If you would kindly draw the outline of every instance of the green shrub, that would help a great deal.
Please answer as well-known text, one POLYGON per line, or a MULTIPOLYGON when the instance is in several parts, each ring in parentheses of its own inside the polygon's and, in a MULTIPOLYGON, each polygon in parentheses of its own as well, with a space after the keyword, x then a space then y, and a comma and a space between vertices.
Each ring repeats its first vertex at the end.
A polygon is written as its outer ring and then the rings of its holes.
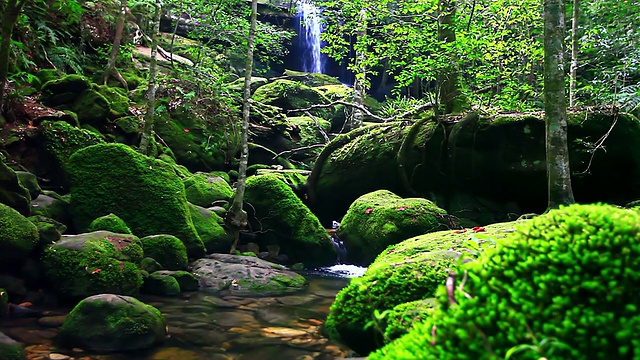
POLYGON ((637 290, 640 286, 640 216, 637 212, 605 205, 573 205, 552 211, 519 227, 508 237, 500 241, 495 249, 488 251, 475 262, 470 263, 458 271, 460 283, 455 293, 456 306, 450 302, 445 289, 441 287, 437 294, 439 306, 432 318, 414 328, 406 335, 370 356, 369 360, 416 359, 504 359, 507 353, 522 350, 510 355, 510 359, 538 359, 542 357, 557 359, 637 359, 640 355, 640 345, 635 334, 640 321, 640 300, 637 296, 637 290))

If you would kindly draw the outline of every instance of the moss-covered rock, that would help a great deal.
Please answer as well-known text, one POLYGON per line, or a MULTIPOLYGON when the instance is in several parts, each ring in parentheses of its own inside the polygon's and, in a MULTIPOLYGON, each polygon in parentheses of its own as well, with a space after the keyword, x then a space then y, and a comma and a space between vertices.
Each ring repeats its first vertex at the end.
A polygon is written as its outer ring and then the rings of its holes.
POLYGON ((21 261, 35 248, 39 240, 39 235, 37 227, 17 211, 3 204, 0 204, 0 262, 4 264, 10 262, 21 261))
POLYGON ((125 234, 133 234, 129 228, 123 220, 116 215, 112 213, 106 215, 97 218, 91 222, 87 229, 88 232, 92 232, 102 230, 118 233, 125 234))
POLYGON ((198 257, 204 253, 204 246, 194 227, 189 211, 182 182, 176 175, 171 166, 161 160, 155 160, 140 154, 128 147, 120 144, 94 145, 76 152, 69 161, 72 184, 72 209, 75 224, 80 231, 85 230, 93 219, 113 212, 124 221, 134 234, 141 236, 160 234, 170 234, 180 239, 186 246, 189 256, 198 257))
POLYGON ((138 265, 142 259, 143 253, 140 241, 137 237, 127 234, 118 234, 104 231, 75 235, 66 235, 59 241, 45 249, 43 260, 45 275, 54 291, 65 297, 77 299, 92 295, 104 293, 112 293, 129 295, 137 293, 142 283, 142 278, 138 265))
POLYGON ((7 166, 4 162, 0 161, 0 203, 4 204, 16 210, 25 216, 29 216, 31 212, 30 205, 31 197, 28 189, 23 186, 13 169, 7 166))
POLYGON ((189 208, 194 225, 198 234, 202 240, 208 254, 209 253, 218 252, 225 253, 229 251, 233 242, 233 238, 227 233, 223 225, 224 221, 221 217, 213 211, 193 204, 189 204, 189 208))
POLYGON ((223 179, 219 177, 215 177, 202 173, 198 173, 184 180, 184 183, 187 200, 193 204, 204 207, 210 207, 215 201, 220 200, 228 201, 233 195, 233 190, 229 184, 223 179))
POLYGON ((160 273, 159 271, 153 273, 149 276, 145 278, 143 286, 142 291, 147 294, 163 296, 177 296, 181 293, 181 289, 179 284, 177 280, 170 275, 165 273, 160 273))
POLYGON ((109 294, 101 294, 86 298, 78 303, 65 319, 58 336, 59 342, 68 347, 78 347, 89 350, 104 352, 137 350, 149 348, 162 342, 166 336, 166 325, 164 319, 159 310, 132 297, 109 294))
POLYGON ((73 153, 80 149, 97 144, 104 143, 101 137, 93 132, 75 127, 65 122, 60 121, 56 122, 51 122, 47 121, 42 123, 43 147, 45 152, 52 160, 53 165, 50 170, 51 174, 55 176, 58 184, 67 187, 69 186, 68 163, 69 159, 73 153))
POLYGON ((593 358, 634 359, 640 351, 633 331, 635 323, 640 323, 640 305, 637 299, 629 293, 640 286, 637 274, 640 264, 640 246, 637 241, 640 231, 640 214, 634 211, 605 205, 573 205, 555 210, 529 221, 480 257, 459 270, 459 279, 464 272, 465 281, 456 288, 454 296, 457 305, 452 305, 445 288, 438 290, 438 308, 432 317, 422 324, 415 326, 409 333, 369 357, 373 360, 407 359, 408 354, 413 354, 413 359, 502 359, 510 349, 523 344, 539 348, 540 352, 528 351, 519 352, 518 359, 537 359, 541 357, 564 359, 593 358), (550 342, 551 347, 542 347, 542 341, 550 342), (551 357, 550 349, 556 349, 551 357))
POLYGON ((199 287, 199 281, 197 277, 190 272, 181 270, 177 271, 160 270, 152 273, 149 277, 145 279, 145 283, 143 289, 144 292, 150 294, 168 296, 174 296, 178 295, 182 292, 189 291, 197 291, 199 287))
POLYGON ((0 359, 7 360, 25 360, 27 359, 23 350, 21 344, 4 334, 5 333, 0 332, 0 359))
POLYGON ((111 107, 109 101, 106 97, 96 90, 90 89, 83 92, 76 100, 70 108, 73 111, 78 115, 78 120, 81 125, 88 124, 102 130, 105 126, 111 113, 111 107))
MULTIPOLYGON (((252 95, 253 100, 257 101, 264 104, 276 106, 285 110, 301 109, 306 108, 312 105, 324 104, 328 104, 329 100, 320 92, 300 82, 282 79, 279 79, 258 88, 252 95)), ((318 109, 310 111, 314 115, 325 119, 331 119, 332 115, 332 110, 326 109, 318 109)))
POLYGON ((35 199, 38 197, 42 190, 38 183, 36 175, 32 173, 24 171, 15 171, 16 175, 23 186, 28 190, 30 195, 30 199, 35 199))
POLYGON ((146 257, 141 261, 140 268, 140 269, 147 272, 147 274, 150 274, 154 272, 162 269, 162 265, 156 260, 150 257, 146 257))
POLYGON ((279 180, 283 182, 289 186, 299 198, 303 199, 306 195, 306 182, 310 172, 308 170, 288 169, 259 169, 256 171, 256 175, 272 175, 276 176, 279 180))
POLYGON ((175 270, 183 270, 187 268, 188 262, 186 249, 183 243, 177 237, 170 235, 162 234, 160 235, 153 235, 141 238, 141 241, 145 256, 152 258, 158 262, 161 265, 162 269, 175 270))
POLYGON ((379 190, 359 197, 351 206, 342 221, 337 235, 344 241, 348 251, 348 260, 357 264, 368 265, 375 259, 378 254, 388 246, 417 235, 440 230, 456 228, 455 220, 429 200, 418 198, 402 198, 386 190, 379 190))
POLYGON ((64 73, 57 69, 41 69, 36 72, 35 76, 37 77, 38 81, 38 89, 41 89, 42 85, 46 84, 48 82, 54 80, 56 80, 64 76, 64 73))
POLYGON ((90 88, 90 83, 87 78, 79 75, 72 74, 56 79, 51 80, 42 85, 41 92, 41 102, 47 106, 54 107, 62 105, 72 104, 84 91, 90 88))
POLYGON ((332 244, 329 236, 318 220, 286 184, 273 175, 248 177, 246 184, 245 201, 251 204, 250 208, 256 211, 248 216, 252 223, 253 229, 261 231, 257 239, 261 246, 265 248, 269 245, 279 245, 282 253, 286 254, 293 263, 301 262, 310 267, 331 264, 336 260, 336 251, 332 244))
POLYGON ((393 309, 397 305, 409 302, 433 297, 439 285, 444 284, 449 272, 457 264, 458 252, 443 250, 420 254, 404 262, 389 264, 368 270, 363 277, 353 279, 349 285, 338 293, 336 299, 332 305, 325 325, 328 333, 332 338, 341 342, 360 354, 365 355, 383 345, 384 339, 381 332, 373 325, 375 313, 393 309))

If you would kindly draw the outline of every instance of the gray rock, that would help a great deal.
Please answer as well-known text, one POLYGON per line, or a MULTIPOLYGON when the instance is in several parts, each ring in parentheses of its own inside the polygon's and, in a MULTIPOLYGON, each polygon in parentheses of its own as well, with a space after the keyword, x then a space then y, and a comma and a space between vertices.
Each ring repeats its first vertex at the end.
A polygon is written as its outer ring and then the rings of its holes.
POLYGON ((0 354, 3 360, 21 360, 26 359, 21 346, 18 342, 4 334, 0 332, 0 354))
POLYGON ((278 292, 295 290, 303 288, 307 283, 305 278, 295 272, 287 271, 285 267, 252 257, 223 254, 212 254, 196 261, 192 265, 192 271, 199 280, 201 290, 215 292, 225 290, 237 292, 250 292, 254 293, 267 292, 278 292))

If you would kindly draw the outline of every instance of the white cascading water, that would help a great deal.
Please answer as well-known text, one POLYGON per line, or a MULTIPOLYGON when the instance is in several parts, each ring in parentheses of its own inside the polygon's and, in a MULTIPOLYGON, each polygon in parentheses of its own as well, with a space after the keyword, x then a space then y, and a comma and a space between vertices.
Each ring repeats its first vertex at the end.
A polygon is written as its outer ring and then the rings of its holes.
POLYGON ((300 47, 303 51, 302 58, 303 71, 307 72, 320 73, 324 73, 324 67, 323 54, 321 54, 321 40, 320 38, 322 30, 321 14, 318 8, 307 0, 301 0, 297 2, 298 33, 299 35, 300 47))

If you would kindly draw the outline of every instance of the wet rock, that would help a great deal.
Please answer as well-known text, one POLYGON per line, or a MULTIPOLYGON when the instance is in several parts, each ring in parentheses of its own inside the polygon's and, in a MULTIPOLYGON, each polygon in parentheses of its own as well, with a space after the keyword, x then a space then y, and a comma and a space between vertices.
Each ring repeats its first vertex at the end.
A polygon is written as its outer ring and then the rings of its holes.
POLYGON ((255 293, 288 291, 302 289, 306 284, 306 279, 297 273, 287 270, 281 266, 248 256, 241 256, 222 254, 210 254, 206 258, 195 261, 192 265, 192 271, 199 279, 201 290, 215 292, 225 290, 237 292, 246 292, 255 293))
POLYGON ((0 332, 0 358, 4 360, 22 360, 27 358, 24 355, 23 350, 21 346, 18 342, 4 334, 0 332))

